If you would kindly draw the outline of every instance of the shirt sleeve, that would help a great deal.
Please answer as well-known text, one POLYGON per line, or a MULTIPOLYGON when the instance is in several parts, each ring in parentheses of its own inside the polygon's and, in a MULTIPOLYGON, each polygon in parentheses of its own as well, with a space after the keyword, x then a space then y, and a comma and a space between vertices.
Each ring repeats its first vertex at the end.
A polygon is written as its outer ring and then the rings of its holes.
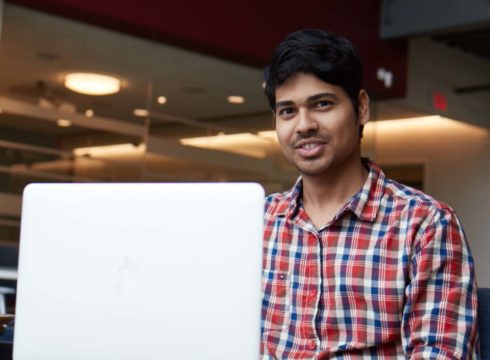
POLYGON ((410 262, 410 274, 406 291, 406 300, 402 317, 402 340, 405 353, 408 359, 479 359, 479 345, 477 319, 477 292, 473 259, 461 225, 455 213, 450 209, 437 209, 430 213, 419 227, 417 238, 413 245, 410 262))

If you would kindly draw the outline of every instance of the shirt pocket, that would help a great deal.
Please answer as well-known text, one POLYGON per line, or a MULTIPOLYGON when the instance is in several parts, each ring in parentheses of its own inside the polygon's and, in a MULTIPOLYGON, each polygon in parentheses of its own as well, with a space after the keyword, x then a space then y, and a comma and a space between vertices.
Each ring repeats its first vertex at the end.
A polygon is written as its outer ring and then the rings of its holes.
POLYGON ((290 296, 291 293, 289 273, 270 270, 264 270, 262 277, 262 288, 263 292, 262 305, 262 321, 264 332, 288 328, 290 321, 291 301, 290 296))

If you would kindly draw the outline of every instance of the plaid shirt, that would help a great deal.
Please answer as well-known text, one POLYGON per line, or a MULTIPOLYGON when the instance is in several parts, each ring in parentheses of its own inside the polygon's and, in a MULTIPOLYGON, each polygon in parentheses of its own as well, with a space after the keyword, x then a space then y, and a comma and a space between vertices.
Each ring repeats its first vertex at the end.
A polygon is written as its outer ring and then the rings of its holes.
POLYGON ((364 186, 342 207, 331 221, 320 229, 316 229, 309 219, 301 203, 302 185, 301 178, 289 192, 271 195, 266 200, 263 266, 262 342, 263 359, 279 358, 310 359, 342 358, 347 359, 397 358, 428 359, 479 359, 478 332, 476 318, 477 302, 473 260, 460 223, 452 209, 421 192, 387 179, 379 168, 373 163, 366 161, 370 171, 364 186))

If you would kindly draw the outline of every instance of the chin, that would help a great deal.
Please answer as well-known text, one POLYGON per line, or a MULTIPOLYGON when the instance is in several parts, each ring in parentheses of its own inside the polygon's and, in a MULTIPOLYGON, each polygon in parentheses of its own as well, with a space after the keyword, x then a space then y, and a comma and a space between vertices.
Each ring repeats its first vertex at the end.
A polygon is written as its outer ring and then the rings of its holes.
POLYGON ((324 174, 328 172, 332 169, 332 164, 330 163, 316 164, 295 163, 296 168, 299 170, 302 175, 309 176, 316 176, 324 174))
POLYGON ((317 170, 315 169, 299 169, 300 172, 302 176, 306 176, 310 177, 319 176, 324 174, 328 172, 328 169, 317 170))

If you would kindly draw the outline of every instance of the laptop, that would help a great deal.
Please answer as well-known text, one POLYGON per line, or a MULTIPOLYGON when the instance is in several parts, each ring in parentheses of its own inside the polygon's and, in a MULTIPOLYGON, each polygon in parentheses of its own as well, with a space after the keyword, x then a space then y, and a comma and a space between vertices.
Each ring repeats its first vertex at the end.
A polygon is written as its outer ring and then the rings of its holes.
POLYGON ((180 183, 176 184, 32 184, 25 189, 23 199, 14 344, 14 359, 64 359, 242 359, 247 360, 259 358, 260 342, 260 312, 264 191, 260 185, 248 183, 180 183))

